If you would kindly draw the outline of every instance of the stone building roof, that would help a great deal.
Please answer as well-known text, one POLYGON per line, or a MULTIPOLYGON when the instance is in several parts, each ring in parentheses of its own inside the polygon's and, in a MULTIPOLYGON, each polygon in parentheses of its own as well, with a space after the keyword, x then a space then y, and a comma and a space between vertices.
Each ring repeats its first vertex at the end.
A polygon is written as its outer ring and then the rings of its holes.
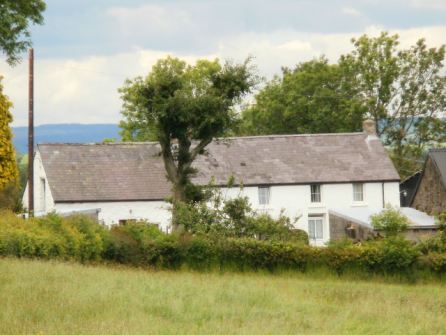
MULTIPOLYGON (((283 135, 229 138, 215 140, 208 146, 204 155, 199 156, 194 166, 199 171, 193 180, 200 184, 208 184, 212 177, 216 185, 224 186, 232 175, 237 182, 246 185, 270 185, 386 181, 399 181, 399 177, 384 148, 378 138, 362 133, 341 134, 293 135, 283 135)), ((38 148, 55 202, 161 200, 170 195, 170 185, 166 178, 159 144, 152 142, 142 143, 93 144, 39 144, 38 148)))

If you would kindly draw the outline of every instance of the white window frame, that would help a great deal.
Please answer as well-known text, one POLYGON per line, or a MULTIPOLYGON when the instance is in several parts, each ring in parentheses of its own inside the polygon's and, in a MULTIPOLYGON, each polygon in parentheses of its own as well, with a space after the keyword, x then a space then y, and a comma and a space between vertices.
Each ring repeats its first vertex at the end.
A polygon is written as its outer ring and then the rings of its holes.
POLYGON ((322 216, 312 216, 308 217, 308 235, 310 240, 323 240, 324 238, 324 217, 322 216))
POLYGON ((352 186, 352 190, 353 202, 356 203, 363 203, 365 198, 364 193, 364 183, 353 183, 352 186), (358 187, 359 187, 360 185, 360 192, 355 188, 358 187), (360 197, 357 197, 357 195, 360 195, 360 197))
POLYGON ((322 185, 320 184, 311 184, 310 187, 310 202, 314 204, 317 204, 322 202, 322 185), (313 195, 314 195, 316 200, 317 200, 318 197, 318 201, 314 201, 313 200, 313 195), (313 192, 313 188, 317 188, 315 189, 319 192, 313 192))
POLYGON ((259 186, 258 189, 258 197, 259 205, 268 205, 270 204, 271 192, 270 187, 268 186, 259 186))

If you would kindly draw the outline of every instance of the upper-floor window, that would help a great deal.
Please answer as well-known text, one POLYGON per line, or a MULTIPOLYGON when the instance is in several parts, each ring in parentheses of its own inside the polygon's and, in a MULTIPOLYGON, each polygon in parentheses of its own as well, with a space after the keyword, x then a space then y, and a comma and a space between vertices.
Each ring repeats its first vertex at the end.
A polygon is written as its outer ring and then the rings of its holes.
POLYGON ((319 184, 313 184, 310 186, 311 190, 311 202, 314 203, 320 203, 321 201, 321 185, 319 184))
POLYGON ((353 186, 353 201, 357 202, 361 202, 364 201, 364 188, 363 183, 354 183, 353 186))
POLYGON ((258 187, 259 203, 261 205, 265 205, 269 204, 270 198, 270 187, 264 186, 260 187, 258 187))

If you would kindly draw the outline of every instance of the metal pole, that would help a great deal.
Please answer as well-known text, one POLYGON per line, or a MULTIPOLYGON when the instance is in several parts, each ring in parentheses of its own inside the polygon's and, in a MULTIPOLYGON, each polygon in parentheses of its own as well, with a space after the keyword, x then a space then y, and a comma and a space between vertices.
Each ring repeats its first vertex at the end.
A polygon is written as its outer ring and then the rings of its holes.
POLYGON ((28 140, 28 205, 29 217, 33 217, 34 213, 34 170, 33 166, 34 148, 34 52, 32 48, 29 51, 29 109, 28 140))

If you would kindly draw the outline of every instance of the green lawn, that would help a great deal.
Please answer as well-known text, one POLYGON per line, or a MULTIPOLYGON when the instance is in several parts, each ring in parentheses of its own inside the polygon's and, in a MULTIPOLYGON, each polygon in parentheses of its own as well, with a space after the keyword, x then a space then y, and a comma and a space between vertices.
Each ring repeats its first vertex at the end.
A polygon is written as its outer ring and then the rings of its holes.
POLYGON ((187 272, 155 272, 109 267, 91 267, 74 264, 54 263, 8 259, 0 259, 0 334, 197 334, 433 334, 446 334, 446 285, 436 284, 401 285, 376 282, 355 281, 330 277, 317 279, 303 275, 225 274, 203 274, 187 272))

